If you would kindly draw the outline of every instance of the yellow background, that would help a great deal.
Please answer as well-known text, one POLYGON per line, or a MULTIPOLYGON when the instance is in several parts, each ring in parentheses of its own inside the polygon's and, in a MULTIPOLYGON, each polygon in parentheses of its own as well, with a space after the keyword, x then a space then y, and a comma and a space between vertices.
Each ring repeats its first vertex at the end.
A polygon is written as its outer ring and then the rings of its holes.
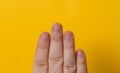
POLYGON ((64 27, 64 31, 66 30, 70 30, 74 32, 76 39, 76 48, 82 48, 85 50, 87 57, 88 69, 89 73, 120 73, 120 1, 118 0, 0 0, 0 73, 32 73, 32 69, 34 56, 36 48, 37 41, 39 36, 41 32, 45 31, 49 31, 50 32, 51 25, 55 22, 60 22, 62 23, 64 27))

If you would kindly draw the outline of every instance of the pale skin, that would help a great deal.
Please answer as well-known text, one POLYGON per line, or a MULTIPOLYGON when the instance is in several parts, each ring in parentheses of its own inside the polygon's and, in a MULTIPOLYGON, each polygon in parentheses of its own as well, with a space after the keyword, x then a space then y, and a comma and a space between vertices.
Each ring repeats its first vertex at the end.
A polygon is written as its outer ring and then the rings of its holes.
POLYGON ((43 32, 40 37, 38 41, 37 49, 36 52, 34 62, 33 73, 87 73, 87 70, 86 59, 84 51, 81 49, 77 49, 79 50, 75 51, 74 34, 70 31, 67 31, 63 33, 63 29, 61 24, 59 23, 55 23, 52 27, 50 35, 48 32, 43 32))

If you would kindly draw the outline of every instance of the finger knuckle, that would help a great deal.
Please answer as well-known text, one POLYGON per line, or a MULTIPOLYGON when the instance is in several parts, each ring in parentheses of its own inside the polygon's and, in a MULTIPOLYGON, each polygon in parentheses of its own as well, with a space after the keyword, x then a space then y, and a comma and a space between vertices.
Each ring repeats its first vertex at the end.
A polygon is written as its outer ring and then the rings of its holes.
POLYGON ((50 57, 49 59, 50 63, 57 64, 58 63, 62 63, 63 61, 63 57, 50 57))
POLYGON ((48 66, 48 64, 43 62, 43 63, 39 61, 36 61, 35 63, 36 67, 42 69, 46 69, 48 66))
POLYGON ((64 69, 69 71, 70 70, 75 71, 77 67, 75 66, 77 65, 66 64, 65 66, 64 64, 64 69))

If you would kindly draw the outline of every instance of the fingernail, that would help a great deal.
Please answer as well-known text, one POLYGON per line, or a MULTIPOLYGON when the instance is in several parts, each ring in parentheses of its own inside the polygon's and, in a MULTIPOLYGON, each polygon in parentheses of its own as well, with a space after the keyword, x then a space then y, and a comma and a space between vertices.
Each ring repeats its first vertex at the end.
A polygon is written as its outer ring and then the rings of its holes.
POLYGON ((61 31, 62 29, 62 25, 59 23, 55 23, 53 26, 52 30, 55 31, 61 31))
POLYGON ((84 53, 83 50, 78 50, 78 54, 80 57, 84 57, 84 53))
POLYGON ((41 39, 47 39, 49 36, 50 35, 46 32, 45 32, 41 34, 41 39))
POLYGON ((74 37, 72 32, 71 31, 67 31, 64 33, 64 37, 68 39, 73 39, 74 37))

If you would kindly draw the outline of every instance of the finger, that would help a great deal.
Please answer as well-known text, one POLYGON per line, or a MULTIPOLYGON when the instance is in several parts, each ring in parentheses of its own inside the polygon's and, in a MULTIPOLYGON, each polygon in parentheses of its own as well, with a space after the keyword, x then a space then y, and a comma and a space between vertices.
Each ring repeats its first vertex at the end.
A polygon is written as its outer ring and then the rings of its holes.
POLYGON ((34 63, 35 61, 34 66, 34 72, 32 73, 48 73, 48 53, 50 41, 50 37, 48 33, 47 32, 43 32, 45 33, 41 33, 43 34, 41 35, 39 40, 38 43, 36 54, 35 59, 34 63))
POLYGON ((83 50, 78 50, 77 53, 77 73, 87 73, 87 68, 85 55, 83 50))
POLYGON ((63 35, 62 30, 62 25, 59 23, 57 23, 53 25, 51 33, 51 41, 50 45, 49 58, 49 73, 62 73, 62 72, 63 68, 62 70, 63 62, 63 50, 62 37, 62 33, 63 35))
POLYGON ((64 40, 63 38, 64 44, 64 73, 76 73, 76 61, 75 54, 75 50, 74 37, 72 32, 68 31, 64 33, 64 40))

